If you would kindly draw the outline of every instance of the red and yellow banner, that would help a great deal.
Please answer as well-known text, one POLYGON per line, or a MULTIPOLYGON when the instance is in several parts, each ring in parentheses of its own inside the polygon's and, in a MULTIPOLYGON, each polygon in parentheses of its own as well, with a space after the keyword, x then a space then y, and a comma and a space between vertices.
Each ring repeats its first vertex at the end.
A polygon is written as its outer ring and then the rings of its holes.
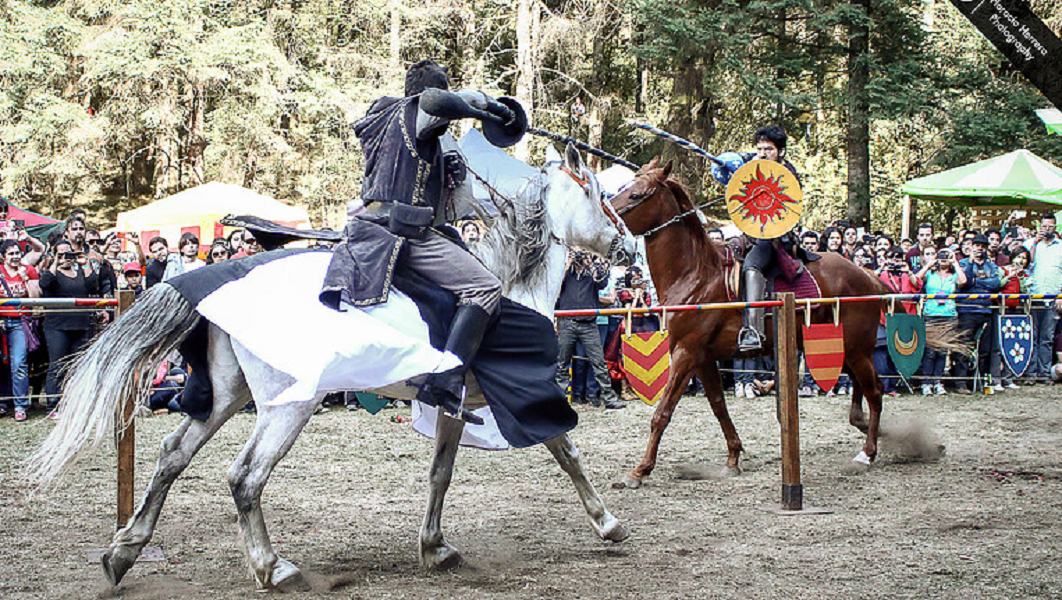
POLYGON ((804 350, 806 365, 815 382, 825 391, 833 389, 839 378, 844 362, 844 351, 843 324, 815 324, 803 327, 804 350))
POLYGON ((667 330, 648 333, 639 333, 622 336, 622 365, 632 390, 648 405, 655 405, 665 389, 670 373, 670 351, 669 336, 667 330))

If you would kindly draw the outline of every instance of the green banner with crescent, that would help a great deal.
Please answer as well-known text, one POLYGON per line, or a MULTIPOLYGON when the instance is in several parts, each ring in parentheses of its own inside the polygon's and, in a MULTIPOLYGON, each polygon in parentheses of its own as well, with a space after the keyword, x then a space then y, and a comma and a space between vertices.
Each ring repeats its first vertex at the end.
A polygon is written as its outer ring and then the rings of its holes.
POLYGON ((925 349, 926 330, 924 320, 918 315, 899 314, 887 315, 886 324, 886 337, 888 345, 889 354, 898 372, 906 378, 913 376, 921 364, 925 349))

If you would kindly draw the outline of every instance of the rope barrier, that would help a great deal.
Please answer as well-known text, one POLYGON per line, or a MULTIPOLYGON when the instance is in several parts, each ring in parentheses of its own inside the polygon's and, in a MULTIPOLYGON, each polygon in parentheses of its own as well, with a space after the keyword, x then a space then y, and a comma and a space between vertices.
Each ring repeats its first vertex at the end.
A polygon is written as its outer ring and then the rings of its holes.
MULTIPOLYGON (((872 296, 860 296, 800 299, 799 304, 806 305, 837 304, 855 302, 879 302, 891 300, 906 301, 929 300, 1035 300, 1044 301, 1062 299, 1062 294, 892 294, 872 296)), ((643 315, 653 313, 711 310, 724 310, 782 306, 782 301, 733 302, 643 307, 630 309, 626 308, 559 310, 554 313, 556 317, 575 317, 624 315, 630 313, 643 315)), ((804 306, 798 306, 797 311, 802 310, 804 306)))

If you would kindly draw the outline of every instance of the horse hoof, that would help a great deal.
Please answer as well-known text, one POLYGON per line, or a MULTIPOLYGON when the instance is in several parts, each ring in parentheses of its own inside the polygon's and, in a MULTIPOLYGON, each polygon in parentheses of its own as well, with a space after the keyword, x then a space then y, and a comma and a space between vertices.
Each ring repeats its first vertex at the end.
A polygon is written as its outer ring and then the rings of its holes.
POLYGON ((642 482, 640 478, 637 478, 630 475, 625 475, 621 480, 613 483, 613 489, 638 489, 642 486, 642 482))
POLYGON ((424 568, 433 571, 442 571, 454 569, 460 567, 464 562, 458 550, 451 545, 444 542, 443 544, 423 550, 421 554, 421 561, 424 568))
POLYGON ((602 540, 619 543, 624 541, 630 537, 630 532, 624 523, 615 517, 611 517, 606 526, 602 528, 599 534, 602 540))
POLYGON ((272 571, 272 586, 278 589, 282 589, 288 591, 309 591, 310 587, 303 576, 301 570, 291 562, 279 557, 272 571))
POLYGON ((101 555, 101 563, 105 576, 111 586, 117 586, 134 563, 140 552, 130 555, 129 551, 124 550, 125 547, 120 547, 116 550, 110 548, 101 555))
POLYGON ((862 450, 857 456, 853 458, 853 462, 861 464, 867 467, 871 467, 872 459, 862 450))

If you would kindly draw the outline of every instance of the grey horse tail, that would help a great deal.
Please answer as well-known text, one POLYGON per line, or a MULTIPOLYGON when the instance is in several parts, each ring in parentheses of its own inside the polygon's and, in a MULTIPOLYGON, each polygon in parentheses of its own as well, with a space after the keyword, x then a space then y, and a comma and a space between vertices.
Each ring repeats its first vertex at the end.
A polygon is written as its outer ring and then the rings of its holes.
POLYGON ((194 307, 172 285, 161 283, 151 288, 68 364, 69 371, 64 384, 57 425, 41 446, 26 460, 26 477, 30 482, 42 487, 52 483, 85 455, 97 449, 105 441, 123 433, 132 420, 123 416, 125 401, 134 400, 138 402, 148 394, 158 365, 188 336, 200 318, 194 307))

